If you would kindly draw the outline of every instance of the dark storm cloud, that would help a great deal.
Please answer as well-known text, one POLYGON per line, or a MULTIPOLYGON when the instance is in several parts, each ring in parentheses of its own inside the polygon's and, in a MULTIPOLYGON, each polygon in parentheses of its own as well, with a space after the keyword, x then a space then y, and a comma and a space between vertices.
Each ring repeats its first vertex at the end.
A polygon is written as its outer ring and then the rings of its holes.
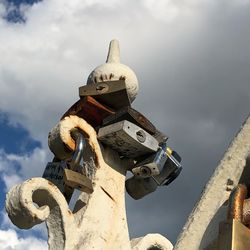
MULTIPOLYGON (((147 61, 148 69, 139 67, 141 87, 141 93, 138 97, 135 106, 140 110, 146 113, 162 131, 166 132, 170 137, 169 142, 181 155, 183 159, 183 172, 171 187, 163 188, 138 203, 128 199, 128 214, 132 233, 137 234, 142 231, 146 233, 157 231, 167 236, 174 241, 184 223, 187 216, 191 211, 203 188, 233 137, 250 112, 250 33, 248 25, 250 21, 250 6, 231 6, 218 4, 211 9, 203 9, 199 19, 200 23, 193 30, 182 30, 188 34, 177 41, 173 49, 164 51, 163 46, 160 51, 154 50, 146 56, 151 59, 147 61)), ((161 44, 168 43, 170 34, 161 37, 161 44)))

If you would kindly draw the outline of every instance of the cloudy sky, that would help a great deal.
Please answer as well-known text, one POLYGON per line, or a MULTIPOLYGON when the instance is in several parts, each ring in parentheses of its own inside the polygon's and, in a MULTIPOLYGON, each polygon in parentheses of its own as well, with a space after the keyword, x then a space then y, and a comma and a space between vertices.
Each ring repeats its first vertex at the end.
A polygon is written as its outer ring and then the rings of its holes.
POLYGON ((169 145, 180 153, 183 160, 183 171, 177 180, 168 187, 159 188, 156 192, 137 202, 126 196, 127 212, 131 238, 142 236, 148 233, 161 233, 174 243, 180 231, 206 183, 231 140, 250 111, 250 0, 126 0, 122 1, 114 0, 44 0, 39 2, 31 0, 0 0, 0 187, 2 191, 0 195, 0 249, 47 249, 46 240, 46 232, 44 224, 27 231, 19 230, 10 223, 4 209, 4 201, 7 190, 15 184, 34 176, 41 176, 47 161, 52 158, 47 146, 47 133, 58 121, 60 117, 78 98, 78 87, 85 84, 89 73, 98 65, 105 62, 109 41, 114 38, 120 40, 121 60, 136 72, 140 85, 140 92, 133 106, 144 114, 161 130, 169 135, 169 145))

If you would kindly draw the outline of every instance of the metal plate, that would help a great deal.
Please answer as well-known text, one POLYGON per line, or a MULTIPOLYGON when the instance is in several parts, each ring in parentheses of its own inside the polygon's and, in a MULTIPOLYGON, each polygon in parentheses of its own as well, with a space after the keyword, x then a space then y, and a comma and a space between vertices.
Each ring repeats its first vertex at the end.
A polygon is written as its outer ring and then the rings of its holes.
POLYGON ((105 144, 109 146, 118 152, 123 156, 130 158, 135 158, 139 156, 147 154, 156 152, 158 148, 158 141, 152 136, 144 130, 134 124, 130 122, 125 120, 125 121, 118 122, 99 129, 98 135, 98 139, 105 144))
POLYGON ((79 173, 71 170, 69 169, 65 169, 64 172, 64 178, 66 185, 67 185, 75 189, 77 189, 84 192, 88 193, 92 193, 93 191, 92 181, 88 178, 82 174, 79 173))
POLYGON ((79 93, 80 97, 92 96, 93 97, 98 101, 107 106, 116 110, 117 110, 125 106, 130 106, 131 104, 128 95, 125 82, 124 80, 121 80, 117 81, 108 81, 99 83, 95 83, 86 85, 79 88, 79 93))
POLYGON ((163 149, 159 149, 156 154, 152 154, 152 155, 148 157, 144 160, 136 164, 134 168, 132 169, 132 173, 138 177, 146 178, 147 177, 159 175, 167 159, 167 156, 163 149))
POLYGON ((218 250, 249 250, 250 248, 250 229, 245 226, 240 222, 234 219, 232 221, 228 222, 223 222, 220 224, 220 228, 218 244, 218 250))
POLYGON ((115 112, 111 109, 103 105, 94 99, 93 97, 88 96, 80 99, 67 110, 62 117, 61 120, 67 116, 72 115, 76 115, 84 119, 94 127, 96 127, 102 124, 104 118, 113 114, 115 114, 115 112))

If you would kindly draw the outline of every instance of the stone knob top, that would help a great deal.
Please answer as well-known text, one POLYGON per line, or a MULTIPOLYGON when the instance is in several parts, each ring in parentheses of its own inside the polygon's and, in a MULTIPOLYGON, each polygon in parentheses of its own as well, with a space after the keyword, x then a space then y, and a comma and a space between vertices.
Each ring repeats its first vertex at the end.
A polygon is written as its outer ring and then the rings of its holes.
POLYGON ((133 70, 127 66, 123 64, 120 63, 120 53, 119 44, 118 40, 112 40, 110 43, 106 63, 103 64, 95 68, 90 74, 87 81, 87 84, 105 82, 103 81, 118 80, 125 80, 125 82, 128 94, 129 97, 131 102, 134 100, 138 92, 139 88, 139 86, 137 78, 133 70))

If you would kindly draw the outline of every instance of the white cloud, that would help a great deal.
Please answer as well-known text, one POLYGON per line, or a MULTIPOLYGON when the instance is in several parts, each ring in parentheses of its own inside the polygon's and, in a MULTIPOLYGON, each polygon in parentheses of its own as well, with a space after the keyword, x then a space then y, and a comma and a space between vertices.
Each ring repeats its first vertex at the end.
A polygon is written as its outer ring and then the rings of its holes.
POLYGON ((15 185, 19 184, 23 181, 21 177, 17 175, 13 174, 15 175, 9 175, 3 174, 2 178, 5 184, 6 188, 6 190, 8 190, 15 185))
POLYGON ((0 23, 1 25, 3 20, 2 19, 4 16, 6 12, 6 7, 5 9, 4 1, 0 1, 0 14, 1 20, 0 18, 0 23))
POLYGON ((1 177, 5 185, 8 191, 12 186, 17 184, 29 178, 38 176, 39 178, 42 174, 47 163, 51 157, 48 152, 48 151, 41 148, 36 148, 30 153, 22 155, 14 154, 8 154, 2 149, 0 149, 0 169, 1 177))
MULTIPOLYGON (((40 236, 44 240, 48 238, 48 234, 47 229, 45 223, 42 223, 35 226, 31 229, 29 230, 25 230, 19 229, 12 223, 7 214, 5 210, 4 210, 0 212, 1 220, 1 229, 4 231, 6 231, 10 229, 16 232, 18 236, 19 235, 22 234, 22 237, 26 238, 29 237, 33 237, 34 235, 35 234, 40 236)), ((1 250, 1 247, 0 249, 1 250)))
MULTIPOLYGON (((163 32, 174 29, 170 26, 166 26, 155 19, 154 12, 158 13, 161 8, 163 13, 171 7, 183 13, 183 8, 171 2, 167 5, 162 1, 153 8, 152 1, 136 3, 129 0, 123 2, 119 1, 81 1, 77 0, 71 1, 41 1, 25 11, 27 19, 27 24, 10 24, 4 23, 0 28, 1 35, 0 42, 0 52, 1 56, 0 65, 0 108, 11 115, 12 120, 19 122, 28 129, 33 137, 42 141, 46 146, 46 133, 58 120, 60 116, 78 97, 78 87, 85 83, 88 75, 93 68, 105 61, 108 43, 112 38, 116 37, 121 40, 121 48, 122 58, 133 61, 135 51, 140 55, 150 48, 145 46, 145 40, 153 46, 155 38, 165 36, 163 32), (140 30, 140 36, 138 36, 138 30, 140 30)), ((153 52, 148 51, 149 55, 153 52)))
MULTIPOLYGON (((8 154, 2 149, 0 149, 0 176, 5 186, 5 192, 6 192, 15 185, 20 183, 29 178, 37 176, 41 176, 48 158, 46 151, 40 148, 35 148, 30 154, 22 155, 12 154, 8 154)), ((4 209, 1 213, 1 228, 7 230, 0 230, 0 250, 5 249, 21 249, 39 249, 40 246, 42 250, 43 249, 47 249, 46 241, 37 239, 31 235, 35 233, 35 232, 45 239, 47 238, 47 230, 44 223, 37 225, 30 230, 21 234, 26 235, 26 238, 18 238, 18 234, 21 230, 16 229, 16 227, 12 224, 4 209), (7 236, 12 239, 11 243, 7 244, 9 242, 4 240, 6 235, 7 236)))
POLYGON ((30 237, 24 238, 19 237, 15 231, 11 229, 10 229, 6 231, 2 230, 0 230, 0 249, 3 250, 33 250, 38 249, 43 250, 47 250, 48 248, 46 241, 38 239, 34 237, 30 237))
MULTIPOLYGON (((0 169, 6 185, 10 186, 22 179, 40 175, 50 157, 47 151, 47 133, 58 121, 60 117, 78 98, 78 87, 85 83, 88 75, 93 68, 105 61, 109 41, 113 38, 118 38, 120 42, 122 62, 126 63, 137 72, 141 88, 135 106, 149 117, 164 131, 170 135, 171 142, 176 141, 176 149, 180 148, 187 158, 183 157, 186 171, 171 198, 155 195, 155 204, 162 204, 163 200, 169 203, 156 208, 171 217, 183 218, 183 204, 175 200, 185 191, 187 197, 194 197, 186 202, 186 211, 192 208, 192 203, 196 198, 193 193, 199 193, 207 177, 204 173, 214 167, 216 160, 215 151, 223 152, 222 142, 236 130, 249 107, 249 45, 250 41, 248 27, 250 12, 245 5, 250 3, 244 0, 224 1, 167 0, 125 1, 111 0, 107 1, 55 0, 38 2, 24 11, 28 21, 24 24, 10 24, 0 18, 0 110, 9 114, 12 124, 19 123, 29 131, 32 137, 42 142, 42 148, 34 150, 31 155, 7 155, 0 152, 0 169), (186 183, 193 183, 193 190, 183 189, 186 183), (176 204, 175 209, 170 209, 170 200, 176 204), (20 168, 16 174, 15 163, 20 164, 20 168), (195 182, 197 171, 203 172, 195 182), (201 148, 206 150, 201 155, 201 148), (201 186, 194 185, 199 182, 201 186)), ((172 237, 176 237, 175 224, 173 222, 160 229, 172 237)), ((138 206, 139 203, 132 203, 128 215, 138 206)), ((4 15, 4 7, 0 0, 0 15, 4 15)), ((141 210, 147 218, 145 206, 141 206, 141 210)))
POLYGON ((146 8, 151 12, 154 17, 154 18, 169 22, 170 22, 179 17, 179 15, 194 14, 195 8, 197 6, 203 2, 205 1, 187 0, 182 1, 166 0, 147 0, 145 1, 144 1, 146 8))
POLYGON ((10 154, 6 155, 6 159, 11 162, 15 162, 19 164, 21 168, 20 171, 19 171, 23 178, 29 178, 37 176, 41 176, 48 160, 48 152, 41 148, 35 148, 32 152, 31 154, 22 155, 10 154))

